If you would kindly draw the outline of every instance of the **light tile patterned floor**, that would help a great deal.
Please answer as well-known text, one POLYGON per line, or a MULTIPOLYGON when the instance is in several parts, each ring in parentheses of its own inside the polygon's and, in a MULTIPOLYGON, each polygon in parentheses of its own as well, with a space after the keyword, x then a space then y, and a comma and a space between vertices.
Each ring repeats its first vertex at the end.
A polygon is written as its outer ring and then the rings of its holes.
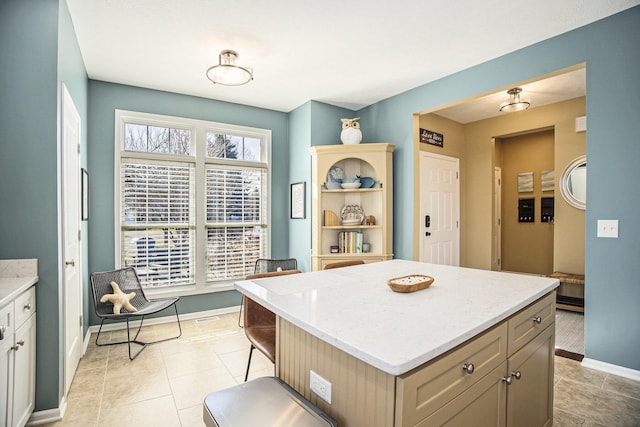
MULTIPOLYGON (((203 427, 202 403, 206 394, 243 382, 249 348, 243 330, 237 326, 237 314, 219 315, 217 320, 202 322, 184 321, 182 338, 147 347, 135 361, 128 361, 126 345, 96 348, 93 337, 86 354, 81 361, 68 397, 68 406, 63 420, 46 426, 106 426, 203 427)), ((581 426, 585 427, 608 426, 627 427, 640 426, 640 383, 582 367, 578 362, 556 356, 554 426, 581 426)), ((274 374, 273 365, 260 352, 254 352, 250 379, 274 374)), ((148 327, 143 330, 143 339, 169 336, 177 329, 174 323, 148 327)), ((126 331, 107 333, 109 339, 120 340, 126 331)))

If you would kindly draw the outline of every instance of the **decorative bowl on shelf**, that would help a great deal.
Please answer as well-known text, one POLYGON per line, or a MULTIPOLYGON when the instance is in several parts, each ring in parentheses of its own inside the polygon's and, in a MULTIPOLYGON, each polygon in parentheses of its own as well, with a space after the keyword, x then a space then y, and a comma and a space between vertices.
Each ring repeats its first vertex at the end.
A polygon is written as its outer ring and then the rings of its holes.
POLYGON ((360 180, 362 189, 363 188, 372 188, 375 182, 373 178, 369 177, 361 177, 360 180))
POLYGON ((434 277, 418 274, 413 274, 409 275, 390 279, 387 282, 388 286, 395 292, 406 293, 413 292, 427 288, 434 282, 434 277))
POLYGON ((364 218, 364 213, 362 209, 359 205, 346 205, 342 208, 341 213, 342 225, 352 226, 361 224, 364 218))
POLYGON ((359 182, 353 182, 345 183, 347 182, 343 182, 339 185, 344 189, 356 189, 361 187, 361 183, 359 182))

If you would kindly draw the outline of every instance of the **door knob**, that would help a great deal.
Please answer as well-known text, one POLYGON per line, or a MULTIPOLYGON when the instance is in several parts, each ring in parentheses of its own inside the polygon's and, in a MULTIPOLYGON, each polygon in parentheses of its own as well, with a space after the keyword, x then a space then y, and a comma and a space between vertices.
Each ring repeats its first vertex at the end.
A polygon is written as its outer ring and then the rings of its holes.
POLYGON ((65 261, 65 265, 68 266, 75 266, 75 261, 73 260, 69 261, 65 261))

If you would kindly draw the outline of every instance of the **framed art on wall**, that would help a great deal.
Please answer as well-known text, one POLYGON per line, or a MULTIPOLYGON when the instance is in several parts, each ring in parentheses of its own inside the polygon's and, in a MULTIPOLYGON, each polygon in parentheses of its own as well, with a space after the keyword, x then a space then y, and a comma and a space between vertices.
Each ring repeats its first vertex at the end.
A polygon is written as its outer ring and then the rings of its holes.
POLYGON ((304 219, 306 214, 305 209, 305 190, 306 182, 301 182, 297 183, 291 184, 290 195, 290 219, 304 219))

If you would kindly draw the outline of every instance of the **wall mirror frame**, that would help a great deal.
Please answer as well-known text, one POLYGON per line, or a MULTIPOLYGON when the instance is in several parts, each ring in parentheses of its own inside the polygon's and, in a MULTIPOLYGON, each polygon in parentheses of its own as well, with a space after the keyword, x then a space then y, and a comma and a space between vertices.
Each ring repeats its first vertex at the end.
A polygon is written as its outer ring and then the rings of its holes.
POLYGON ((573 207, 584 210, 586 209, 586 183, 587 161, 586 156, 582 155, 571 161, 564 169, 560 177, 560 192, 565 201, 573 207))

